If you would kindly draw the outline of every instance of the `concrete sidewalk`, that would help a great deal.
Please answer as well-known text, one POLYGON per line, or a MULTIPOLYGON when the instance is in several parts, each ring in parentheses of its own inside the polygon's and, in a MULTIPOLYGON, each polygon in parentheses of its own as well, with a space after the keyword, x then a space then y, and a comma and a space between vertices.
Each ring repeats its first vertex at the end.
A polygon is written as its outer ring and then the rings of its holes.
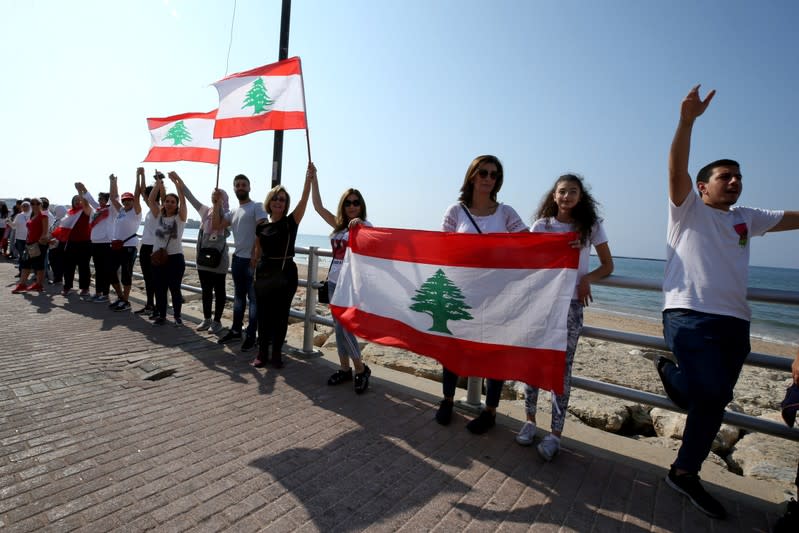
POLYGON ((779 491, 770 485, 711 470, 703 476, 731 513, 729 520, 713 521, 700 513, 661 481, 672 453, 586 428, 567 428, 564 451, 551 463, 541 461, 533 448, 518 447, 513 438, 521 412, 504 406, 503 422, 485 436, 473 436, 464 429, 467 418, 459 414, 448 428, 433 421, 440 384, 376 367, 368 393, 356 397, 350 385, 328 387, 325 380, 335 367, 332 354, 314 358, 289 357, 283 370, 256 370, 247 365, 252 356, 217 344, 214 337, 194 332, 190 321, 185 328, 159 327, 132 313, 112 313, 105 306, 51 293, 12 295, 13 265, 1 262, 0 276, 7 281, 0 291, 0 319, 6 326, 6 341, 0 357, 0 528, 4 531, 267 531, 423 531, 548 531, 767 531, 779 512, 779 491))

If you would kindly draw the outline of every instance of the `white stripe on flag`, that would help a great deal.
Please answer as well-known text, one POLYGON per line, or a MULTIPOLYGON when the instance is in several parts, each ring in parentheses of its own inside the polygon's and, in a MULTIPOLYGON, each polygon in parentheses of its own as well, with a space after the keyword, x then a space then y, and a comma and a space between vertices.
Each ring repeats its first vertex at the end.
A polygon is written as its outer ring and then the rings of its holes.
MULTIPOLYGON (((304 111, 301 75, 286 76, 262 76, 268 97, 275 102, 260 114, 270 111, 304 111)), ((219 93, 219 108, 217 114, 217 119, 253 116, 253 108, 244 106, 247 95, 258 76, 252 77, 231 78, 215 84, 219 93)))
POLYGON ((185 139, 180 145, 176 145, 171 138, 165 139, 169 131, 178 121, 172 122, 158 128, 150 130, 153 146, 168 147, 197 147, 219 149, 219 140, 213 138, 214 123, 214 119, 206 119, 188 118, 182 120, 185 128, 191 136, 191 140, 185 139))
POLYGON ((461 290, 473 320, 451 320, 447 324, 452 336, 471 341, 544 349, 565 350, 566 336, 566 321, 571 297, 576 281, 576 269, 489 269, 410 263, 353 254, 348 248, 332 304, 344 307, 356 307, 364 312, 400 321, 420 331, 433 335, 449 335, 430 330, 432 323, 430 315, 409 309, 414 304, 412 298, 423 284, 441 268, 449 280, 461 290))

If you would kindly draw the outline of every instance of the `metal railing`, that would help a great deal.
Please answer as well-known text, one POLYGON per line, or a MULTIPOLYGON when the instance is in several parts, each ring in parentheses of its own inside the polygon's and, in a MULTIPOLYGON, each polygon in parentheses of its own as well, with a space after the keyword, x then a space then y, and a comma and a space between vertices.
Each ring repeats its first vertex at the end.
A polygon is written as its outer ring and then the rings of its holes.
MULTIPOLYGON (((332 257, 332 251, 312 246, 306 247, 296 246, 295 254, 308 256, 306 279, 299 279, 299 286, 306 288, 305 308, 301 311, 292 308, 289 315, 304 321, 303 347, 294 353, 309 355, 318 353, 313 344, 314 331, 313 324, 333 326, 332 318, 316 314, 317 290, 321 284, 318 279, 318 257, 332 257)), ((572 376, 572 386, 585 390, 679 412, 685 412, 664 396, 580 376, 572 376)), ((668 351, 663 338, 603 328, 584 326, 580 336, 664 351, 668 351)), ((799 428, 793 429, 775 422, 740 413, 725 411, 724 422, 738 427, 799 442, 799 428)), ((769 303, 799 305, 799 292, 749 288, 747 294, 748 300, 769 303)), ((655 281, 629 277, 612 275, 595 283, 604 286, 661 292, 661 284, 655 281)), ((747 358, 745 364, 752 366, 790 372, 791 359, 752 351, 747 358)), ((183 284, 182 289, 190 292, 201 293, 201 288, 183 284)), ((184 246, 197 244, 195 239, 183 239, 184 246)), ((187 261, 187 266, 196 266, 195 262, 187 261)), ((233 301, 233 296, 227 295, 229 301, 233 301)), ((479 388, 475 387, 477 391, 479 404, 479 388)), ((474 402, 471 396, 468 401, 474 402)))

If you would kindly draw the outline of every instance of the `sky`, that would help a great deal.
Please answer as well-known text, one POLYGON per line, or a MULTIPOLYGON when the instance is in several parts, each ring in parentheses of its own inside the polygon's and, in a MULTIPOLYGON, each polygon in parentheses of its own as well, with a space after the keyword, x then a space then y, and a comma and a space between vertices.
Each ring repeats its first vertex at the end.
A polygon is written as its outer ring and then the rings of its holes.
MULTIPOLYGON (((558 175, 573 171, 583 176, 601 206, 611 250, 617 256, 664 258, 667 215, 667 156, 683 97, 696 83, 718 94, 695 126, 689 171, 692 175, 707 162, 727 156, 740 161, 745 180, 741 206, 799 210, 799 179, 792 157, 797 147, 799 48, 795 41, 799 4, 791 1, 683 1, 609 0, 605 1, 471 0, 293 0, 289 55, 302 57, 311 153, 325 205, 333 211, 343 190, 355 186, 365 195, 370 221, 379 226, 438 230, 446 208, 456 201, 468 164, 479 154, 494 154, 503 161, 505 177, 499 200, 512 206, 528 223, 558 175)), ((4 126, 0 135, 4 167, 0 197, 46 196, 56 203, 68 203, 79 180, 92 191, 107 191, 110 172, 119 176, 121 190, 132 190, 136 167, 177 171, 197 196, 208 203, 216 180, 217 167, 199 162, 141 164, 151 145, 145 118, 216 109, 219 100, 212 83, 230 74, 277 61, 281 5, 280 0, 0 0, 0 40, 4 126)), ((252 198, 262 201, 271 184, 273 132, 262 132, 223 141, 219 185, 232 193, 232 176, 244 172, 253 182, 252 198)), ((799 268, 799 232, 786 232, 752 240, 752 265, 799 268)), ((308 160, 304 130, 285 132, 282 181, 297 202, 308 160)), ((300 233, 325 235, 330 230, 309 204, 300 233)))

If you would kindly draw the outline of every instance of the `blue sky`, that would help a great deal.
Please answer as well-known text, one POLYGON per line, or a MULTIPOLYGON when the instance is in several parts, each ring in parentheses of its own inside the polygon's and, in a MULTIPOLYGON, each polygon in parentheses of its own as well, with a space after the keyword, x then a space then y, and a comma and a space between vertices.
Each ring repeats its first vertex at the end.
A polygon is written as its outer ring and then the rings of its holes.
MULTIPOLYGON (((797 148, 799 48, 795 41, 799 9, 793 1, 595 1, 349 0, 293 0, 290 53, 303 59, 311 146, 325 202, 333 208, 344 188, 355 186, 365 194, 372 222, 384 226, 438 229, 445 208, 456 200, 466 167, 477 154, 493 153, 505 164, 505 184, 499 196, 528 221, 556 177, 565 172, 582 173, 602 206, 612 250, 616 255, 663 258, 665 253, 667 155, 681 99, 696 82, 718 95, 695 127, 691 174, 708 161, 726 156, 740 160, 745 181, 741 205, 799 210, 799 181, 792 155, 797 148)), ((225 76, 234 2, 230 0, 44 1, 3 0, 0 4, 0 44, 3 74, 0 97, 5 104, 2 137, 4 172, 0 197, 46 195, 56 202, 68 200, 78 179, 94 191, 106 190, 108 173, 117 173, 122 189, 132 189, 135 171, 151 146, 145 118, 215 109, 218 95, 209 84, 225 76)), ((277 60, 281 1, 238 0, 227 73, 239 72, 277 60)), ((253 198, 263 199, 270 185, 273 134, 264 132, 223 142, 220 184, 229 190, 233 175, 245 172, 253 182, 253 198)), ((753 240, 752 264, 799 268, 799 232, 790 232, 753 240)), ((304 131, 289 131, 285 136, 283 183, 298 196, 307 162, 304 131)), ((209 196, 216 177, 216 167, 198 163, 144 164, 149 177, 155 168, 178 171, 201 199, 209 196)), ((301 233, 327 234, 327 225, 310 209, 301 227, 301 233)))

